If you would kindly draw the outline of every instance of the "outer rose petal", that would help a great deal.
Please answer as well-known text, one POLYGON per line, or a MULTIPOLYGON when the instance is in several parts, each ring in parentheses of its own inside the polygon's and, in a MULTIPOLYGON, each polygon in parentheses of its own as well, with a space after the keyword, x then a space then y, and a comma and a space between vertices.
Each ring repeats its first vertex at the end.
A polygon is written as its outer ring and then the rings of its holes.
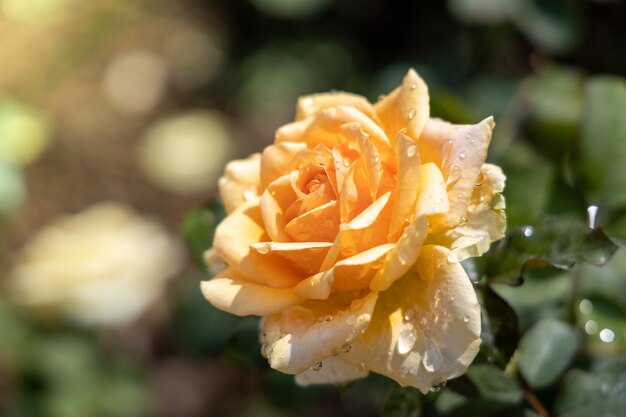
POLYGON ((287 223, 285 216, 286 212, 289 207, 296 199, 296 194, 292 188, 289 174, 272 181, 262 195, 259 204, 261 208, 261 213, 266 232, 272 240, 286 242, 291 241, 291 237, 285 232, 285 227, 287 223))
POLYGON ((268 359, 271 367, 285 373, 292 374, 302 373, 314 365, 340 352, 343 346, 358 337, 364 332, 368 325, 378 297, 377 293, 371 292, 357 303, 335 306, 332 300, 326 300, 313 305, 305 311, 310 312, 312 322, 302 322, 302 314, 298 314, 295 319, 289 319, 289 311, 284 311, 280 314, 265 317, 263 328, 265 335, 264 346, 264 352, 268 359), (325 314, 335 314, 331 320, 324 320, 325 314), (322 320, 314 320, 318 317, 322 320))
POLYGON ((447 230, 428 237, 428 242, 436 244, 450 248, 460 261, 473 256, 479 256, 488 250, 491 242, 501 239, 505 235, 506 225, 505 205, 504 198, 501 194, 504 187, 505 177, 499 167, 489 164, 484 164, 481 171, 482 177, 482 183, 475 188, 468 210, 468 221, 466 225, 447 230))
POLYGON ((249 202, 242 205, 224 219, 218 226, 215 233, 213 248, 220 258, 237 271, 251 281, 277 288, 292 287, 302 279, 302 273, 288 261, 277 255, 262 255, 250 249, 250 245, 260 242, 268 242, 269 238, 264 229, 258 202, 249 202))
POLYGON ((395 199, 391 223, 388 234, 389 241, 395 241, 404 227, 409 223, 410 219, 413 214, 418 195, 418 188, 420 185, 420 162, 416 144, 408 137, 400 133, 396 138, 397 176, 397 180, 395 192, 395 199))
POLYGON ((321 111, 331 107, 344 106, 352 107, 357 109, 366 115, 371 118, 376 118, 374 109, 367 99, 359 95, 343 92, 332 92, 330 93, 323 93, 304 96, 298 99, 296 115, 296 122, 316 115, 321 111))
POLYGON ((250 245, 252 248, 262 255, 278 255, 290 261, 308 274, 313 274, 319 271, 322 263, 333 243, 325 242, 291 242, 287 243, 275 242, 261 242, 250 245))
POLYGON ((262 315, 275 314, 304 300, 295 294, 292 288, 277 289, 243 280, 232 268, 228 268, 213 279, 201 282, 201 289, 206 299, 217 308, 239 316, 252 315, 262 315))
POLYGON ((426 393, 433 384, 461 375, 469 365, 478 351, 480 343, 480 308, 473 288, 462 266, 450 257, 451 252, 443 247, 429 245, 424 247, 414 268, 388 290, 380 294, 370 325, 364 335, 353 342, 350 352, 339 355, 345 360, 356 365, 362 364, 370 370, 391 377, 402 385, 415 387, 426 393))
POLYGON ((434 162, 441 168, 448 186, 448 197, 450 201, 450 210, 436 221, 439 229, 455 227, 464 221, 472 193, 479 176, 481 167, 486 158, 494 124, 492 116, 475 125, 453 125, 437 119, 431 119, 426 125, 419 142, 420 150, 424 162, 434 162))
POLYGON ((324 359, 322 368, 318 370, 309 369, 300 374, 296 375, 295 379, 297 384, 301 386, 306 386, 314 384, 336 384, 362 378, 368 375, 368 370, 364 367, 357 366, 346 362, 337 356, 324 359))
POLYGON ((428 89, 422 78, 411 68, 403 80, 403 84, 374 106, 387 134, 390 138, 394 138, 402 129, 406 129, 406 133, 412 140, 417 141, 429 117, 429 98, 428 89))
POLYGON ((245 159, 232 161, 226 165, 225 171, 225 175, 221 177, 218 183, 220 194, 223 201, 226 212, 230 213, 243 203, 257 197, 260 183, 260 166, 261 156, 258 152, 245 159))

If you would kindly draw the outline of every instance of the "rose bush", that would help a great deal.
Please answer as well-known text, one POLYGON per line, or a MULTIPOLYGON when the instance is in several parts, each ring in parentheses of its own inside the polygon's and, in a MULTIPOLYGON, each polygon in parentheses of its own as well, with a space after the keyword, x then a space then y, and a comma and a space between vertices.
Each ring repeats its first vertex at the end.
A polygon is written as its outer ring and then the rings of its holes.
POLYGON ((490 116, 476 125, 455 125, 429 116, 429 97, 426 83, 411 69, 398 88, 373 105, 361 96, 345 93, 327 93, 303 97, 298 100, 296 120, 278 129, 274 143, 261 153, 228 164, 219 185, 228 216, 218 226, 208 259, 217 256, 228 266, 201 287, 206 298, 218 308, 239 315, 262 315, 262 351, 273 368, 296 376, 300 384, 341 382, 365 376, 370 370, 390 377, 400 383, 426 391, 433 385, 464 373, 480 346, 480 309, 472 284, 459 261, 484 253, 491 242, 503 236, 506 224, 502 192, 505 178, 498 167, 484 163, 494 123, 490 116))

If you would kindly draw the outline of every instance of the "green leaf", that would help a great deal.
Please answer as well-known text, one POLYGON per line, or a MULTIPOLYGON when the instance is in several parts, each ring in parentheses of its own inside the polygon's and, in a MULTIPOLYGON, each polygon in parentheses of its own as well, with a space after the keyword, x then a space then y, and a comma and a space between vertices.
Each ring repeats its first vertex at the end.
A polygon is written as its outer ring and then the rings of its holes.
POLYGON ((586 372, 575 368, 566 375, 562 389, 558 395, 555 403, 554 410, 559 417, 614 417, 623 416, 626 409, 626 363, 616 363, 611 366, 594 372, 586 372))
POLYGON ((507 203, 507 220, 510 227, 536 223, 541 219, 546 210, 552 190, 554 179, 555 169, 551 163, 523 142, 515 141, 510 145, 501 159, 500 163, 507 176, 507 182, 504 192, 505 199, 507 203))
POLYGON ((481 345, 481 352, 486 356, 488 360, 493 361, 501 368, 505 368, 518 345, 519 339, 519 332, 518 319, 514 310, 510 307, 508 303, 504 300, 489 287, 485 287, 479 294, 482 306, 481 313, 481 338, 483 342, 481 345))
POLYGON ((468 370, 467 376, 474 384, 484 399, 504 404, 518 404, 521 400, 521 390, 516 381, 507 375, 502 371, 496 367, 488 364, 479 364, 471 366, 468 370))
POLYGON ((588 82, 583 116, 582 135, 578 155, 583 182, 590 200, 601 207, 613 210, 626 207, 626 176, 622 174, 626 162, 626 83, 623 79, 614 77, 595 77, 588 82))
POLYGON ((522 338, 520 345, 520 355, 519 368, 522 375, 531 387, 542 388, 548 386, 557 380, 567 368, 578 348, 579 342, 576 331, 567 323, 551 318, 538 321, 522 338))
POLYGON ((187 214, 183 222, 183 233, 196 261, 205 272, 206 266, 203 259, 203 255, 206 250, 211 248, 216 227, 225 216, 225 212, 223 206, 219 203, 215 201, 211 201, 203 206, 187 214))
POLYGON ((381 417, 415 417, 421 414, 420 413, 422 402, 422 396, 415 388, 393 385, 389 391, 381 412, 381 417))
POLYGON ((610 259, 619 246, 609 238, 601 228, 589 229, 587 225, 581 221, 554 218, 536 227, 528 226, 515 229, 504 239, 499 242, 488 254, 486 272, 490 282, 505 282, 520 285, 523 281, 523 274, 527 269, 546 266, 550 265, 562 269, 569 269, 579 262, 583 262, 598 266, 603 265, 610 259))

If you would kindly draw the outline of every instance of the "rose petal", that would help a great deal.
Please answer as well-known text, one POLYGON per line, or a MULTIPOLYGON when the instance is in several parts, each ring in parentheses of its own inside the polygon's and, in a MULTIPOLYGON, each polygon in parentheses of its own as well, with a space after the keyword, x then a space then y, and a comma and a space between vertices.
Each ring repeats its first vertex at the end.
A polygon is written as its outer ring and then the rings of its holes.
POLYGON ((401 130, 406 128, 406 134, 416 142, 420 136, 421 132, 429 117, 429 95, 427 86, 420 76, 411 68, 404 78, 402 85, 389 94, 385 98, 374 105, 375 110, 381 121, 389 138, 394 138, 401 130))
POLYGON ((289 168, 293 161, 295 156, 301 151, 306 149, 306 144, 294 142, 284 142, 268 146, 263 152, 260 165, 260 177, 261 189, 264 189, 273 181, 289 172, 289 168))
POLYGON ((289 310, 265 318, 263 325, 265 336, 265 354, 268 358, 271 367, 285 373, 292 374, 302 373, 317 363, 337 354, 345 344, 350 342, 362 334, 368 326, 378 296, 376 292, 371 292, 362 299, 350 302, 350 298, 344 298, 339 294, 339 299, 332 299, 321 301, 310 301, 302 304, 303 308, 308 308, 312 316, 320 319, 312 323, 289 319, 289 310))
POLYGON ((371 149, 372 145, 376 152, 370 151, 371 154, 376 154, 380 157, 379 161, 389 162, 389 163, 393 162, 393 152, 389 140, 383 131, 378 128, 370 127, 378 134, 372 135, 365 131, 360 123, 356 122, 342 124, 338 131, 341 141, 348 146, 363 153, 363 143, 369 143, 368 147, 371 149))
POLYGON ((393 244, 384 244, 372 248, 338 262, 331 268, 314 275, 300 282, 295 288, 296 293, 303 297, 311 299, 327 299, 331 294, 333 289, 340 291, 351 291, 363 289, 368 287, 370 281, 383 258, 394 246, 393 244))
POLYGON ((333 243, 325 242, 291 242, 287 243, 275 242, 261 242, 250 245, 255 250, 262 255, 278 255, 290 261, 295 266, 301 269, 309 275, 319 272, 322 263, 333 243))
POLYGON ((223 201, 226 212, 230 213, 243 203, 251 200, 257 198, 260 181, 260 167, 261 155, 256 153, 243 160, 237 160, 229 162, 226 166, 224 176, 221 177, 218 183, 220 194, 223 201))
POLYGON ((388 261, 384 268, 379 271, 370 283, 370 289, 377 291, 383 291, 389 288, 393 282, 405 274, 416 261, 423 243, 427 236, 429 219, 448 210, 447 193, 446 195, 441 173, 435 165, 431 163, 422 166, 419 182, 419 192, 414 215, 393 249, 388 256, 388 261))
POLYGON ((430 245, 424 247, 414 268, 388 290, 380 294, 370 325, 363 336, 354 341, 350 352, 340 355, 345 360, 356 365, 362 364, 370 370, 388 376, 402 385, 415 387, 426 393, 432 385, 463 374, 478 351, 480 343, 480 308, 473 288, 462 266, 451 257, 451 252, 444 248, 430 245))
POLYGON ((254 315, 262 316, 279 312, 302 301, 294 292, 292 288, 277 289, 247 281, 240 276, 233 268, 228 268, 213 279, 201 282, 201 289, 206 299, 217 308, 239 316, 254 315))
POLYGON ((303 278, 301 272, 289 262, 277 255, 263 256, 254 251, 250 251, 250 245, 260 242, 269 241, 269 237, 266 233, 261 218, 261 211, 257 203, 252 202, 243 204, 225 218, 216 229, 213 247, 218 256, 249 280, 277 288, 282 288, 294 286, 303 278))
POLYGON ((331 201, 325 204, 303 214, 290 221, 285 227, 285 231, 290 237, 296 241, 301 241, 332 242, 337 234, 339 222, 339 205, 337 201, 331 201))
POLYGON ((470 199, 482 165, 485 161, 494 123, 492 117, 488 117, 476 125, 451 125, 445 122, 435 120, 427 124, 420 139, 420 152, 424 149, 425 162, 435 162, 441 169, 448 185, 448 196, 450 203, 450 210, 436 221, 448 229, 466 221, 466 214, 470 199))
POLYGON ((339 106, 326 109, 317 114, 314 118, 310 119, 310 123, 303 134, 301 140, 313 145, 321 144, 331 148, 339 143, 339 137, 338 133, 343 125, 356 123, 360 126, 361 136, 365 133, 376 143, 380 143, 382 148, 389 147, 389 140, 383 130, 369 117, 354 107, 339 106))
POLYGON ((417 146, 413 140, 400 132, 396 139, 397 175, 393 213, 391 217, 391 222, 388 234, 389 241, 396 241, 403 228, 408 224, 415 209, 420 181, 420 161, 417 146))
POLYGON ((259 203, 264 227, 271 240, 286 242, 291 241, 291 237, 284 231, 285 227, 288 222, 285 216, 287 210, 296 199, 296 195, 291 185, 291 181, 289 175, 285 175, 272 182, 267 188, 262 195, 259 203))
POLYGON ((387 192, 375 201, 347 224, 342 224, 339 231, 339 241, 341 253, 347 256, 351 256, 375 246, 388 243, 387 237, 391 216, 392 205, 390 201, 391 192, 387 192))
POLYGON ((324 360, 320 369, 309 369, 301 373, 296 375, 295 380, 298 385, 303 386, 318 384, 337 384, 365 377, 368 373, 367 369, 346 362, 337 356, 333 356, 324 360))
POLYGON ((359 95, 343 92, 331 92, 304 96, 299 98, 297 103, 296 120, 299 121, 316 115, 321 111, 331 107, 344 106, 356 108, 361 112, 371 118, 376 117, 374 109, 367 99, 359 95))
POLYGON ((428 241, 451 249, 458 260, 463 260, 469 257, 480 256, 488 250, 491 242, 501 239, 505 235, 506 225, 505 205, 504 198, 501 194, 503 190, 505 177, 499 167, 489 164, 484 164, 481 171, 480 185, 475 187, 468 210, 467 219, 467 224, 429 236, 428 241))

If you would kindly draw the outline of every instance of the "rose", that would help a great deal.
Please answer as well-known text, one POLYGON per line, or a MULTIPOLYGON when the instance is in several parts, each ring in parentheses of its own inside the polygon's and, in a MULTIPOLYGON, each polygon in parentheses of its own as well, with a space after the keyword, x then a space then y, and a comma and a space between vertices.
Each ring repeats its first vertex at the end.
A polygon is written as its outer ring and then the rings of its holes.
POLYGON ((51 313, 84 325, 123 325, 136 319, 157 300, 161 297, 169 279, 179 271, 183 261, 181 247, 160 224, 139 215, 127 206, 112 201, 91 206, 79 213, 65 216, 42 229, 21 251, 7 283, 10 296, 16 303, 47 314, 51 313))
POLYGON ((426 392, 432 385, 464 373, 480 346, 480 309, 472 285, 459 261, 485 252, 491 241, 502 238, 506 223, 503 211, 504 176, 498 167, 484 163, 494 124, 490 117, 475 125, 455 125, 429 117, 428 92, 424 81, 411 69, 400 87, 373 106, 361 96, 344 93, 320 94, 299 98, 296 120, 278 129, 274 144, 247 159, 229 163, 219 185, 228 215, 218 227, 209 257, 217 256, 229 266, 214 278, 201 284, 205 297, 217 307, 237 315, 261 315, 263 352, 273 369, 297 375, 300 384, 341 382, 365 376, 369 369, 426 392))

